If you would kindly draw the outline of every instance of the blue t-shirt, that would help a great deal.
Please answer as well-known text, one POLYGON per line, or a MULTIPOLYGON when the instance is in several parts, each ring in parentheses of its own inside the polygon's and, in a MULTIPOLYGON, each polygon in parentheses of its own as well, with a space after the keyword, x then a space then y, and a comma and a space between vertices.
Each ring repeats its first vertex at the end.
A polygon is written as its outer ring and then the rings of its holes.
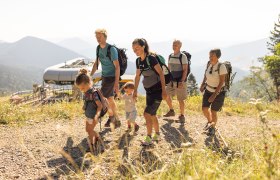
POLYGON ((102 67, 102 76, 105 77, 114 77, 115 75, 115 67, 113 63, 113 61, 119 60, 118 59, 118 53, 116 48, 112 46, 110 49, 111 55, 111 61, 107 55, 107 51, 109 44, 107 43, 105 48, 101 48, 100 46, 99 53, 99 59, 101 63, 102 67))

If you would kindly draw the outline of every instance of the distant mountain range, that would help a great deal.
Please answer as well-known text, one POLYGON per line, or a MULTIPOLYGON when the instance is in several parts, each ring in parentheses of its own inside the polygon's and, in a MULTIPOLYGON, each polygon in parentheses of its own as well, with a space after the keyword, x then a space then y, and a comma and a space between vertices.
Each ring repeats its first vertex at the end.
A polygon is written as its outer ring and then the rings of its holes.
MULTIPOLYGON (((83 57, 93 59, 95 58, 95 50, 97 45, 93 40, 89 41, 77 38, 66 39, 56 44, 39 38, 29 36, 12 43, 7 43, 0 40, 0 58, 1 70, 6 69, 5 74, 11 74, 10 78, 15 78, 19 81, 23 79, 27 82, 36 82, 41 83, 43 70, 48 67, 77 57, 83 57), (12 72, 20 72, 21 76, 13 76, 12 72), (30 72, 31 76, 27 73, 30 72)), ((232 62, 234 71, 237 71, 237 76, 235 80, 239 80, 250 73, 248 70, 251 65, 258 65, 257 59, 267 54, 268 53, 266 46, 267 39, 261 39, 261 40, 250 42, 228 47, 220 47, 222 51, 222 56, 221 61, 228 60, 232 62)), ((187 41, 183 41, 183 48, 190 52, 192 55, 192 67, 191 65, 192 72, 195 76, 198 82, 202 81, 203 76, 206 64, 208 60, 208 53, 212 46, 211 44, 207 43, 187 41)), ((169 55, 172 50, 172 42, 164 41, 166 42, 154 43, 150 43, 151 50, 152 50, 166 57, 169 55)), ((129 59, 127 74, 135 74, 135 61, 136 57, 131 48, 131 44, 121 44, 120 47, 124 47, 128 49, 127 52, 129 59)), ((27 86, 21 85, 14 88, 9 88, 7 89, 18 90, 25 89, 27 86)), ((0 88, 8 87, 1 82, 0 88)), ((4 77, 3 73, 0 74, 0 78, 4 77)))

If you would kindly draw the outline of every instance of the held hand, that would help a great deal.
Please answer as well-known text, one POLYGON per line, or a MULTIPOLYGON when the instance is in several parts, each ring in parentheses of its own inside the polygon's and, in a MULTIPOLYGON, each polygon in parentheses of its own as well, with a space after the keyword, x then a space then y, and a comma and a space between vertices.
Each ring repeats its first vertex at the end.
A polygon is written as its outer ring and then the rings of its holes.
POLYGON ((211 104, 215 99, 216 97, 216 95, 217 94, 213 93, 208 100, 211 104))
POLYGON ((135 102, 137 99, 137 91, 134 91, 133 94, 133 98, 135 102))
POLYGON ((97 124, 99 120, 99 119, 98 115, 97 114, 94 118, 94 120, 97 124))

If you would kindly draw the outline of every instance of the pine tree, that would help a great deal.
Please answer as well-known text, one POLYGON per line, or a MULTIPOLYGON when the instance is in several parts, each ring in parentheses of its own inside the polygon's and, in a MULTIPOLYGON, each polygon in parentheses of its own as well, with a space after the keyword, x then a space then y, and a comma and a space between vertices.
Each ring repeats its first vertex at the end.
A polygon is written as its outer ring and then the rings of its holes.
POLYGON ((190 72, 188 79, 188 83, 189 95, 191 96, 195 96, 199 94, 198 89, 198 84, 197 84, 195 76, 191 73, 190 72))
POLYGON ((280 44, 280 15, 279 13, 278 22, 276 22, 274 26, 274 30, 272 31, 271 32, 271 36, 269 37, 270 41, 271 42, 267 42, 267 46, 269 50, 273 53, 275 53, 275 47, 279 42, 280 44))

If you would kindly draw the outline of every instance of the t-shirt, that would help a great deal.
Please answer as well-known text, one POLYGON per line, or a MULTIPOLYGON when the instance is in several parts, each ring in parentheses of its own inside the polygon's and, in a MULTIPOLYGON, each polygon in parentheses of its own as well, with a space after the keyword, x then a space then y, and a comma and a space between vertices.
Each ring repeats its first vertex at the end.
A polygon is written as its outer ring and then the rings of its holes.
POLYGON ((181 66, 184 65, 188 64, 187 57, 186 55, 182 53, 179 53, 175 55, 173 54, 175 53, 172 53, 168 61, 168 64, 170 68, 171 73, 173 77, 173 78, 177 79, 175 78, 181 78, 182 76, 183 71, 183 67, 181 66), (182 65, 181 65, 180 60, 179 58, 181 54, 182 54, 182 61, 182 65))
POLYGON ((101 63, 102 67, 102 76, 107 77, 114 77, 115 75, 115 66, 113 62, 114 61, 118 60, 118 53, 116 48, 112 46, 110 49, 111 54, 111 58, 110 60, 108 56, 107 58, 107 51, 109 44, 107 43, 105 48, 101 48, 100 46, 99 53, 99 59, 101 63))
POLYGON ((154 85, 158 85, 160 81, 160 78, 156 72, 151 68, 159 64, 158 60, 153 56, 149 55, 150 56, 147 56, 145 60, 141 60, 141 58, 138 58, 136 61, 136 68, 139 69, 144 77, 142 83, 143 81, 143 85, 146 89, 149 88, 153 87, 154 85), (147 62, 148 60, 150 64, 150 67, 147 62))
POLYGON ((125 94, 124 93, 123 98, 125 101, 125 112, 131 112, 136 111, 136 104, 134 98, 133 100, 133 96, 132 94, 130 95, 125 94))
POLYGON ((97 106, 95 101, 100 101, 98 94, 98 93, 91 88, 86 92, 84 94, 84 104, 85 116, 88 118, 94 118, 94 117, 96 114, 97 110, 97 106))
MULTIPOLYGON (((220 66, 220 74, 218 71, 218 66, 219 62, 217 63, 213 66, 214 65, 210 64, 206 71, 206 83, 211 86, 213 87, 217 87, 219 85, 220 79, 220 75, 224 75, 227 74, 227 70, 224 64, 222 63, 220 66), (212 70, 212 74, 210 74, 211 68, 212 70)), ((206 89, 211 92, 215 92, 215 89, 212 88, 208 86, 207 85, 206 89)), ((225 83, 222 85, 225 86, 225 83)))

